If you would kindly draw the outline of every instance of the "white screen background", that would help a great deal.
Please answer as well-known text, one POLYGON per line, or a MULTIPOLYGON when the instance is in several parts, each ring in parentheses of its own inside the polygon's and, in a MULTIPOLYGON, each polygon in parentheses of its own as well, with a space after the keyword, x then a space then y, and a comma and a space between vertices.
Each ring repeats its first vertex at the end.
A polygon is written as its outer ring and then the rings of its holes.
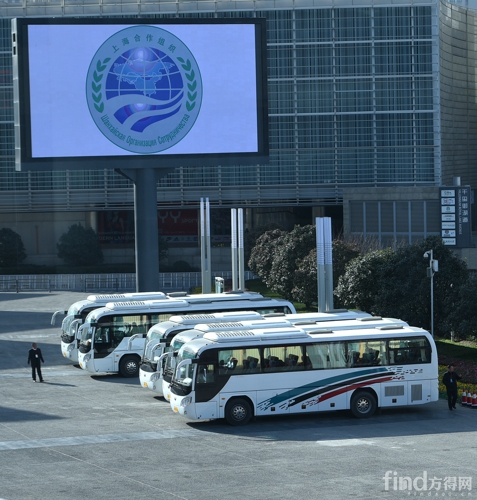
MULTIPOLYGON (((123 25, 29 25, 29 66, 32 158, 120 156, 133 156, 137 154, 123 150, 105 138, 93 121, 87 105, 85 88, 87 72, 97 50, 111 35, 129 26, 123 25)), ((200 69, 203 88, 203 95, 200 113, 192 129, 184 139, 174 146, 157 154, 161 155, 181 154, 253 153, 258 151, 255 34, 255 26, 251 24, 212 25, 206 24, 191 25, 154 25, 172 33, 184 42, 194 56, 200 69)))

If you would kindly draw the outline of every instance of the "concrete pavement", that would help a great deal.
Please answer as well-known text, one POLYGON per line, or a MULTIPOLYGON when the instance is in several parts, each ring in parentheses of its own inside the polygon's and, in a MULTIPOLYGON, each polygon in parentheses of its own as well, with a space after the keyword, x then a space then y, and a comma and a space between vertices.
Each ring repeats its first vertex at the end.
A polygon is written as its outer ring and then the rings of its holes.
POLYGON ((174 414, 167 403, 139 385, 138 380, 124 379, 116 375, 90 376, 61 356, 59 330, 62 315, 55 326, 50 325, 51 314, 58 309, 66 309, 73 301, 84 298, 85 294, 73 292, 53 293, 0 294, 0 499, 10 500, 45 499, 170 499, 205 500, 298 498, 329 499, 358 498, 362 499, 405 498, 422 495, 443 498, 477 498, 477 411, 463 407, 451 413, 444 401, 420 407, 387 410, 370 419, 356 420, 348 412, 258 419, 243 428, 231 427, 220 421, 190 422, 174 414), (33 340, 41 346, 45 360, 43 368, 45 383, 33 383, 27 361, 28 350, 33 340), (410 479, 411 490, 399 490, 408 483, 410 479))

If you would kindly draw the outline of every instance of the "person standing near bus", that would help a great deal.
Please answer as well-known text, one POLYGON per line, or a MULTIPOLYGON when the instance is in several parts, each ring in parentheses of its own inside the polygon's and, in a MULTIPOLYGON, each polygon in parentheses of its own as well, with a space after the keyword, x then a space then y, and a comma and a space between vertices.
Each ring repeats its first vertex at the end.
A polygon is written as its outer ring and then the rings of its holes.
POLYGON ((456 410, 457 392, 457 381, 461 379, 461 378, 458 374, 454 372, 454 367, 453 363, 448 365, 448 370, 443 376, 442 382, 445 386, 447 390, 448 404, 449 410, 456 410))
POLYGON ((37 343, 32 343, 32 347, 29 351, 28 359, 28 363, 32 368, 32 378, 35 383, 36 381, 36 372, 38 373, 39 381, 43 383, 43 379, 41 369, 41 364, 44 360, 42 356, 41 349, 37 347, 37 343))

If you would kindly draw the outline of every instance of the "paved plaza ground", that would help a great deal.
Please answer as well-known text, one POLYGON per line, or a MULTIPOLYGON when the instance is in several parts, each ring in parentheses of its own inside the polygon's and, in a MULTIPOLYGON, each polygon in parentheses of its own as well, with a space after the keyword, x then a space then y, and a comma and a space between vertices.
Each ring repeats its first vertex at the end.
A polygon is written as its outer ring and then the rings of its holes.
POLYGON ((462 408, 449 412, 446 400, 420 407, 385 410, 371 419, 357 420, 347 412, 257 419, 244 427, 231 427, 220 421, 190 422, 173 413, 167 403, 140 386, 137 379, 124 379, 115 375, 91 376, 61 356, 59 332, 62 314, 54 327, 49 323, 53 312, 85 297, 85 293, 54 292, 50 293, 0 293, 0 500, 56 499, 215 500, 296 498, 311 499, 404 499, 410 496, 444 498, 477 498, 477 410, 462 408), (41 347, 45 361, 43 368, 45 383, 33 383, 26 355, 33 340, 41 347), (398 489, 409 482, 411 490, 398 489))

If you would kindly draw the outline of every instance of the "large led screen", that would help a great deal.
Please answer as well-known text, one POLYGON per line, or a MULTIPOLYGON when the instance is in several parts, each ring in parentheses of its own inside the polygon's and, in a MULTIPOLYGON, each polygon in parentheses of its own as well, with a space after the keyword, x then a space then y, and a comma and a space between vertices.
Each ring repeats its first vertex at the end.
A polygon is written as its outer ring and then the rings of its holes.
POLYGON ((161 20, 159 24, 143 19, 14 19, 12 23, 14 78, 16 165, 17 170, 164 167, 260 163, 268 160, 268 124, 267 120, 265 19, 161 20))

